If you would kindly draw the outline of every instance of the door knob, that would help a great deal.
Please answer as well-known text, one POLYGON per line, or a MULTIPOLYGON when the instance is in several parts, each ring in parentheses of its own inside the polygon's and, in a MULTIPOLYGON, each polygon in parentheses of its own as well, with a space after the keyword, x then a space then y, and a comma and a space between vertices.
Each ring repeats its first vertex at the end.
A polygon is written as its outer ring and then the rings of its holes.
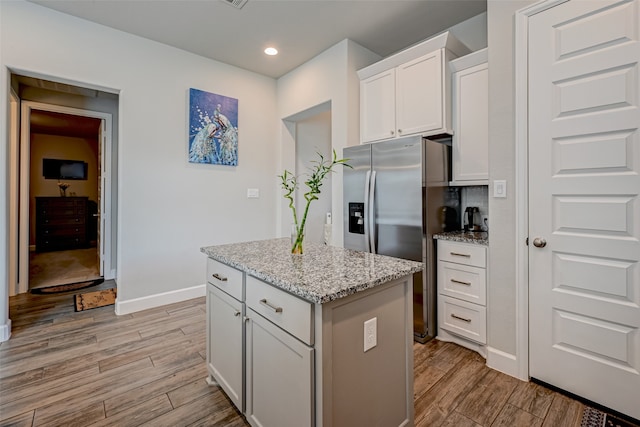
POLYGON ((533 241, 533 245, 538 248, 541 248, 545 247, 547 243, 545 239, 544 238, 536 237, 533 241))

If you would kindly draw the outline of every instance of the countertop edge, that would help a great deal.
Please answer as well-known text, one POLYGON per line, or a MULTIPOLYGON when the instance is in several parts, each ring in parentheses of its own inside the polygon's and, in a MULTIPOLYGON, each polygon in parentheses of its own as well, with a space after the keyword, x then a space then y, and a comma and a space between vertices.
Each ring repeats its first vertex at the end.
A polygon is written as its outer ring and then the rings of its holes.
POLYGON ((474 232, 456 231, 447 232, 437 233, 433 235, 433 240, 438 240, 458 242, 478 245, 483 246, 489 246, 488 232, 474 232))

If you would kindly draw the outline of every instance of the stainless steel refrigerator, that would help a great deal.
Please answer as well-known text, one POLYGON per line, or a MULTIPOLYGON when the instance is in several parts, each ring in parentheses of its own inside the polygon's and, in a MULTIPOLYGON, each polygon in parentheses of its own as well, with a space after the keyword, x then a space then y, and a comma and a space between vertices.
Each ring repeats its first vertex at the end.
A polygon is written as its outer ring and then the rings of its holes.
POLYGON ((436 335, 436 315, 435 248, 432 235, 442 230, 442 209, 446 202, 446 191, 450 177, 449 166, 450 146, 441 141, 435 142, 418 136, 345 148, 342 155, 353 168, 343 168, 344 234, 344 247, 352 249, 407 259, 425 263, 423 272, 414 275, 414 336, 417 342, 425 342, 436 335))

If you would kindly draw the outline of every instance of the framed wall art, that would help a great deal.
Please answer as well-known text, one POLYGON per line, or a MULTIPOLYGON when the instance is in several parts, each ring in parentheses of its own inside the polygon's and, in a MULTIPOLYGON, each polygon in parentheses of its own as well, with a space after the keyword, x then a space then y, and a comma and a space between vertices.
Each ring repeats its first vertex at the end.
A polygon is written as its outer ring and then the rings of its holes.
POLYGON ((191 88, 189 95, 189 150, 188 154, 189 162, 219 165, 237 166, 238 162, 238 99, 228 97, 191 88))

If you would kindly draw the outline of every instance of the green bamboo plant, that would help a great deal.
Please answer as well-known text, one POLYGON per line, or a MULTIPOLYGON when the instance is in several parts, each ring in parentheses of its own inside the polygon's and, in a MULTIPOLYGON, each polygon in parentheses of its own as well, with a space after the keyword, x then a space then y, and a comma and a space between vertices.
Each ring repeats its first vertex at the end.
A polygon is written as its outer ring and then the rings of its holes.
POLYGON ((289 200, 289 206, 292 210, 295 232, 295 239, 292 243, 291 253, 296 254, 303 254, 303 248, 304 230, 311 201, 318 199, 318 195, 321 193, 320 188, 326 175, 333 171, 334 166, 341 165, 351 168, 351 166, 346 162, 350 159, 338 159, 334 149, 332 161, 326 160, 322 154, 317 153, 320 159, 312 161, 313 165, 310 169, 309 178, 304 182, 308 189, 304 196, 306 204, 302 218, 299 223, 294 200, 295 191, 298 187, 298 177, 286 170, 282 174, 277 176, 281 179, 281 186, 284 191, 284 197, 289 200))

